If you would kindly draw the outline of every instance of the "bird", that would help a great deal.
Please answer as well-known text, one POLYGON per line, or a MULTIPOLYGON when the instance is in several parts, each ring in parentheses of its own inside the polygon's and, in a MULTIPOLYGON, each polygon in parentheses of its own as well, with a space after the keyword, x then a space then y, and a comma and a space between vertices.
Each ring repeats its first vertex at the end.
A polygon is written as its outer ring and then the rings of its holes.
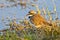
POLYGON ((31 23, 35 25, 36 29, 37 28, 41 27, 41 25, 47 25, 51 26, 53 24, 48 23, 46 19, 41 15, 36 12, 37 11, 31 10, 30 10, 26 16, 30 16, 27 18, 29 18, 31 23))

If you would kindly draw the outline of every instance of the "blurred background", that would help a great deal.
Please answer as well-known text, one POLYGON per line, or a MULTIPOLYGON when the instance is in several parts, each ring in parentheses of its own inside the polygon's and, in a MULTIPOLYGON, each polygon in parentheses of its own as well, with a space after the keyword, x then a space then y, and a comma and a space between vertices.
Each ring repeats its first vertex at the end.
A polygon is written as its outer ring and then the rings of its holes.
MULTIPOLYGON (((58 16, 57 16, 60 21, 60 0, 0 0, 0 30, 9 28, 9 26, 4 25, 10 23, 6 20, 9 19, 11 19, 9 20, 16 18, 17 20, 21 20, 24 19, 25 15, 30 11, 28 10, 34 9, 32 10, 36 10, 36 7, 31 6, 30 4, 34 4, 38 5, 39 9, 46 8, 44 9, 48 8, 48 10, 52 13, 54 14, 51 14, 53 18, 54 21, 56 16, 55 12, 56 12, 58 16), (26 4, 21 4, 21 2, 25 3, 26 4), (55 11, 54 9, 55 7, 55 11)), ((47 17, 45 18, 48 18, 48 16, 46 14, 47 17)))

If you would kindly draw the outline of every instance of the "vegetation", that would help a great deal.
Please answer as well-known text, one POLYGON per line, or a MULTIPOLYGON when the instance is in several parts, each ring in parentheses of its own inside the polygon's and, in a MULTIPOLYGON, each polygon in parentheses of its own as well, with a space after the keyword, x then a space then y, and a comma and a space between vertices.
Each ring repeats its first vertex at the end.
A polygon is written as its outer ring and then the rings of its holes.
MULTIPOLYGON (((28 21, 29 20, 25 18, 21 21, 20 19, 18 22, 20 23, 17 23, 17 20, 16 18, 12 19, 7 18, 9 22, 8 26, 10 26, 10 28, 5 30, 0 31, 0 40, 60 40, 60 20, 56 19, 57 20, 52 20, 51 12, 47 9, 49 8, 47 6, 46 11, 44 8, 43 6, 43 12, 45 17, 47 13, 49 17, 48 21, 49 20, 50 23, 51 21, 52 26, 44 25, 42 25, 42 28, 36 28, 28 21)), ((40 9, 39 11, 38 5, 32 4, 31 5, 31 6, 36 7, 39 14, 40 13, 41 14, 42 13, 40 9)), ((54 9, 55 11, 54 12, 56 13, 56 17, 57 19, 56 7, 54 5, 54 9)), ((22 6, 26 7, 27 4, 19 4, 22 6)), ((2 18, 2 23, 4 20, 4 18, 2 18)), ((14 0, 12 1, 15 2, 14 0)), ((9 0, 11 1, 13 0, 9 0)), ((37 0, 35 0, 35 1, 36 1, 37 0)))
MULTIPOLYGON (((10 24, 10 29, 9 29, 5 31, 3 31, 3 34, 0 34, 0 40, 60 40, 60 28, 57 23, 55 26, 56 21, 53 25, 54 26, 50 26, 44 25, 46 26, 42 25, 44 27, 40 28, 37 28, 39 29, 35 28, 32 24, 30 24, 28 20, 23 20, 22 22, 21 20, 19 24, 16 23, 16 21, 12 22, 10 22, 9 26, 10 24)), ((60 24, 59 23, 59 25, 60 25, 60 24)))

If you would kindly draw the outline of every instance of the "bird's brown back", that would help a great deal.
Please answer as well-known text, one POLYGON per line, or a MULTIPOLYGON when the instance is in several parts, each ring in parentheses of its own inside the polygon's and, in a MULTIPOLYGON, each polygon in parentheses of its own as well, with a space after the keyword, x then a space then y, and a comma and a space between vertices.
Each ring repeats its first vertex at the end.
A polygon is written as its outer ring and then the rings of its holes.
POLYGON ((30 19, 30 20, 34 25, 38 25, 47 24, 45 25, 49 24, 45 19, 45 18, 40 15, 40 14, 37 14, 33 15, 30 19))

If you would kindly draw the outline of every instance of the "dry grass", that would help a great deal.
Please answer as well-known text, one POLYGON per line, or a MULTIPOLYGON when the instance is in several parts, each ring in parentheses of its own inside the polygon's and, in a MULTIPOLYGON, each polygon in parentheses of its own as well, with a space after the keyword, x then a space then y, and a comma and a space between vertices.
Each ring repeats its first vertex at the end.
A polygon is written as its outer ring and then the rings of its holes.
POLYGON ((34 26, 30 24, 28 20, 24 20, 18 24, 17 25, 16 21, 10 23, 10 29, 5 31, 4 30, 2 35, 0 35, 0 40, 59 40, 60 38, 60 27, 58 26, 56 25, 59 25, 55 22, 51 22, 53 23, 53 26, 43 25, 42 24, 42 28, 38 28, 38 29, 34 27, 34 26))
MULTIPOLYGON (((56 20, 54 21, 52 20, 52 17, 49 10, 48 10, 48 8, 46 8, 47 10, 43 9, 45 17, 46 16, 46 13, 48 13, 48 16, 49 16, 49 20, 52 25, 52 26, 48 26, 48 25, 42 25, 42 28, 35 28, 28 20, 25 19, 25 20, 19 21, 19 24, 16 23, 16 21, 14 20, 9 23, 10 29, 7 30, 3 30, 3 32, 0 34, 0 40, 60 40, 60 20, 56 20), (47 11, 47 12, 46 11, 47 11)), ((33 3, 32 6, 35 6, 37 8, 38 12, 40 15, 41 11, 39 9, 38 6, 35 5, 33 3)), ((25 8, 26 4, 22 3, 20 5, 25 7, 25 8)), ((54 11, 56 11, 56 7, 54 7, 54 11)), ((2 21, 4 21, 4 18, 2 18, 2 21)), ((56 14, 57 15, 57 14, 56 14)), ((56 16, 57 17, 57 16, 56 16)))

